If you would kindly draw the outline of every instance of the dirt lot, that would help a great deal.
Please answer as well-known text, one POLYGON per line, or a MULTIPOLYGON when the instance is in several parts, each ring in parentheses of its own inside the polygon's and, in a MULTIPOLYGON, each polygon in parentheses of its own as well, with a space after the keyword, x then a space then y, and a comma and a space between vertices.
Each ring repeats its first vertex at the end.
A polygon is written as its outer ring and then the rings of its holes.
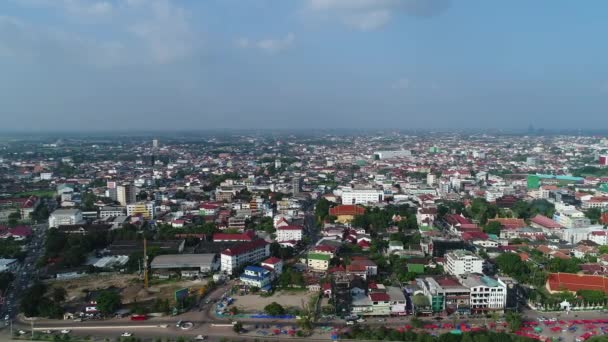
POLYGON ((234 305, 245 312, 257 312, 262 311, 266 305, 276 302, 280 304, 286 309, 294 307, 302 308, 302 300, 307 303, 311 295, 310 293, 305 291, 299 292, 290 292, 280 291, 269 297, 262 297, 258 295, 254 295, 250 294, 241 296, 236 294, 233 298, 235 299, 234 305))
POLYGON ((62 286, 68 291, 67 300, 73 302, 83 301, 86 291, 92 291, 105 289, 111 287, 115 287, 120 289, 124 304, 128 304, 135 301, 140 302, 144 302, 150 300, 155 300, 156 298, 173 300, 175 290, 186 288, 199 288, 206 284, 206 280, 200 281, 193 281, 189 280, 177 281, 158 281, 152 280, 148 291, 144 291, 143 286, 143 281, 136 275, 111 274, 113 275, 92 275, 76 279, 62 280, 54 280, 48 283, 51 286, 62 286))

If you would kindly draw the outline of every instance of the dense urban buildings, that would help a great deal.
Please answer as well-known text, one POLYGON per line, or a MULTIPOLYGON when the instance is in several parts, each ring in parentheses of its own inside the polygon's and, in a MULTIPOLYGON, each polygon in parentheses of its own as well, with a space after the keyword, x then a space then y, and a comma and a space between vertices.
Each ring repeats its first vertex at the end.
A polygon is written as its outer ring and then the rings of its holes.
MULTIPOLYGON (((114 149, 115 142, 73 138, 56 145, 35 140, 3 145, 0 164, 1 220, 0 233, 2 273, 36 272, 38 278, 60 287, 68 279, 78 283, 95 278, 100 285, 123 277, 130 282, 116 285, 126 302, 147 285, 152 287, 150 301, 165 301, 157 281, 189 284, 169 297, 178 306, 182 296, 202 299, 209 285, 260 299, 281 296, 319 297, 324 316, 350 322, 369 316, 388 318, 393 316, 444 317, 471 317, 551 310, 560 306, 569 310, 595 310, 606 305, 608 265, 608 171, 602 159, 608 149, 607 139, 581 136, 522 136, 437 134, 414 135, 394 132, 381 135, 264 136, 248 135, 164 138, 162 145, 153 139, 123 141, 119 155, 114 149), (74 150, 87 148, 88 154, 74 154, 74 150)), ((65 312, 74 307, 82 317, 94 317, 95 302, 72 291, 73 301, 56 306, 65 312)), ((209 312, 220 320, 236 305, 224 303, 209 312)), ((265 310, 260 307, 249 309, 252 314, 265 310)), ((22 307, 6 307, 13 313, 22 307)))

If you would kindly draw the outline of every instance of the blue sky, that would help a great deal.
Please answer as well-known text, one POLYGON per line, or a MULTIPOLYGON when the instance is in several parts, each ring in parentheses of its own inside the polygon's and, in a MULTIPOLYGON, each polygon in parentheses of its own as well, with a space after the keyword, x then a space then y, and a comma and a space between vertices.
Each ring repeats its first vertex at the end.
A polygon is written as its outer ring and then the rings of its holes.
POLYGON ((488 128, 525 129, 529 124, 546 128, 605 128, 608 124, 608 71, 605 15, 608 3, 600 0, 578 1, 552 0, 220 0, 6 0, 0 2, 0 110, 4 130, 124 130, 250 128, 426 128, 437 129, 488 128))

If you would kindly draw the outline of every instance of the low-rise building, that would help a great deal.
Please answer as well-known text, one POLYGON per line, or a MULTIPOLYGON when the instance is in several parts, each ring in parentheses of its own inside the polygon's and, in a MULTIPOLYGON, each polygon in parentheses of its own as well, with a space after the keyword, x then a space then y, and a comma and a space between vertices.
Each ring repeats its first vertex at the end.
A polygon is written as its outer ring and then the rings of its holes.
POLYGON ((307 263, 308 267, 314 271, 326 271, 329 267, 329 263, 331 259, 331 256, 327 254, 315 253, 308 253, 307 256, 307 263))
POLYGON ((446 272, 450 274, 455 276, 459 276, 472 273, 482 273, 484 261, 483 259, 469 251, 465 250, 455 250, 450 252, 446 253, 445 258, 446 258, 445 267, 446 272))
POLYGON ((270 290, 271 286, 270 286, 272 279, 271 272, 267 269, 263 267, 255 266, 246 266, 243 273, 239 278, 241 282, 247 285, 257 287, 265 291, 270 290))

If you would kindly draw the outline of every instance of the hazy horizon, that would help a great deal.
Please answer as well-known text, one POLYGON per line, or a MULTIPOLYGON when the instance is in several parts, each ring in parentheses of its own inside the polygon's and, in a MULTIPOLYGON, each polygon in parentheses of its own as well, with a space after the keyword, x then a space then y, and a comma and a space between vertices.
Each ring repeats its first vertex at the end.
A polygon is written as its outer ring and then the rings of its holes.
POLYGON ((523 1, 391 0, 243 0, 8 0, 0 3, 0 115, 4 118, 1 132, 137 132, 156 131, 329 129, 474 131, 493 130, 525 132, 529 125, 549 131, 601 131, 608 126, 608 64, 604 60, 608 47, 600 42, 608 26, 604 16, 608 3, 597 0, 582 3, 562 0, 523 1))

